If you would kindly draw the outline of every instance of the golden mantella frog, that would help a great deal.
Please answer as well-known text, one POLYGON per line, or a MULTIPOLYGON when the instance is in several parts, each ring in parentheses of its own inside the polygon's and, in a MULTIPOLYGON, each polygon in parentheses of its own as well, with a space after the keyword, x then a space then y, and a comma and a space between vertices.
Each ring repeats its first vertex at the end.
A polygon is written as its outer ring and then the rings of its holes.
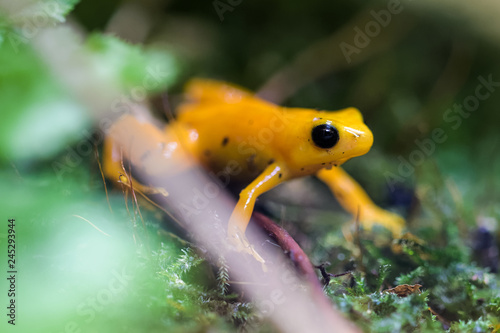
POLYGON ((235 86, 215 81, 196 79, 186 85, 187 101, 179 107, 177 119, 166 126, 164 132, 147 122, 141 121, 131 115, 123 116, 113 125, 105 142, 104 161, 104 173, 110 179, 128 184, 132 183, 135 189, 144 193, 164 193, 170 190, 143 185, 135 180, 131 182, 124 176, 122 159, 128 159, 135 168, 154 176, 179 172, 191 165, 193 160, 214 172, 225 169, 230 163, 237 172, 231 174, 232 180, 248 184, 241 192, 228 224, 228 238, 238 249, 251 253, 258 261, 263 261, 246 239, 244 235, 258 196, 287 180, 313 174, 326 183, 342 206, 362 223, 369 230, 374 222, 385 226, 395 234, 399 234, 405 221, 399 216, 377 207, 364 191, 340 166, 349 159, 367 153, 372 146, 373 136, 357 109, 351 108, 330 112, 299 108, 286 108, 261 100, 251 93, 235 86), (112 138, 120 133, 134 133, 132 141, 120 148, 112 138), (143 166, 147 161, 149 166, 145 171, 143 166), (150 143, 156 140, 157 144, 150 143))

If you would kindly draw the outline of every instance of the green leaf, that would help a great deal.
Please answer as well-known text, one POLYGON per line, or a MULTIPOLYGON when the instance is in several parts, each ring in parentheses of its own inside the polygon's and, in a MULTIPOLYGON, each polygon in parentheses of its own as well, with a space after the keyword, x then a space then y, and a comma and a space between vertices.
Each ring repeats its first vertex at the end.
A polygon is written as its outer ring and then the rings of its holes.
POLYGON ((17 49, 9 43, 1 43, 0 48, 0 62, 2 66, 0 70, 0 104, 2 108, 2 122, 0 122, 0 160, 10 159, 47 158, 59 151, 71 141, 76 139, 84 128, 89 125, 89 120, 83 107, 70 97, 55 81, 47 69, 30 47, 26 45, 20 45, 17 49))
MULTIPOLYGON (((14 29, 7 27, 4 33, 5 41, 0 46, 0 61, 3 65, 0 69, 0 102, 2 106, 3 120, 0 125, 0 160, 12 160, 45 159, 68 147, 79 139, 85 140, 86 129, 91 125, 85 107, 72 98, 76 91, 68 91, 59 84, 46 66, 30 46, 22 41, 15 40, 16 36, 14 29)), ((143 102, 151 93, 163 90, 173 83, 178 73, 177 61, 170 53, 160 49, 144 48, 128 44, 114 37, 97 34, 90 36, 83 49, 88 73, 81 80, 99 80, 98 85, 116 87, 125 94, 120 97, 131 102, 143 102)), ((63 70, 68 74, 73 70, 69 67, 57 70, 63 70)))
POLYGON ((24 34, 24 37, 29 38, 31 34, 35 33, 41 28, 54 25, 65 21, 65 17, 75 6, 80 0, 52 0, 48 1, 28 0, 14 2, 12 3, 0 2, 0 7, 4 13, 6 13, 9 20, 13 25, 23 29, 20 33, 24 34))
POLYGON ((98 34, 93 34, 88 39, 86 45, 94 62, 95 69, 103 76, 104 80, 117 83, 118 87, 127 92, 130 98, 140 103, 146 96, 146 94, 161 91, 173 84, 179 73, 179 65, 177 60, 171 53, 164 49, 158 48, 143 48, 139 46, 129 44, 113 36, 98 34))

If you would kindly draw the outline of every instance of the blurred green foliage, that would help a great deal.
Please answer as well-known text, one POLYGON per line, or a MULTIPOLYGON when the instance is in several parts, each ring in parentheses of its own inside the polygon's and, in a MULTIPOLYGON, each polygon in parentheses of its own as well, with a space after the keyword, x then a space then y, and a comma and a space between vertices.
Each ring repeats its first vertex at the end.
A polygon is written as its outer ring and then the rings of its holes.
POLYGON ((3 41, 0 45, 0 61, 3 65, 0 71, 0 100, 2 104, 2 121, 0 125, 0 157, 4 161, 9 158, 45 158, 56 153, 64 146, 65 142, 78 138, 77 133, 90 124, 90 120, 81 105, 77 104, 55 81, 51 76, 48 70, 29 45, 23 44, 13 47, 8 38, 9 34, 17 34, 10 28, 3 32, 3 41))

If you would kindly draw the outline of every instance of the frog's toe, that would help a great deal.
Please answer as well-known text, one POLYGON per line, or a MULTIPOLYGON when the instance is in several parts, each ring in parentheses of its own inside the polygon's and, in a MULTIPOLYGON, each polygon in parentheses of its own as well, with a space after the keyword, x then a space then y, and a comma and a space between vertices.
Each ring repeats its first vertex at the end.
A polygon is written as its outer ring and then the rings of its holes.
POLYGON ((377 207, 377 208, 371 211, 365 211, 364 216, 359 220, 365 229, 371 230, 374 224, 382 225, 383 226, 391 231, 394 237, 400 236, 405 225, 405 221, 402 217, 397 214, 381 209, 377 207))
POLYGON ((151 188, 152 190, 151 194, 159 194, 165 197, 166 197, 170 194, 163 188, 159 187, 155 187, 151 188))
POLYGON ((383 225, 391 231, 395 237, 399 237, 401 234, 405 224, 405 220, 400 216, 396 214, 388 212, 386 213, 388 213, 386 217, 385 216, 385 220, 386 221, 379 223, 383 225))
POLYGON ((263 264, 265 263, 265 261, 254 248, 252 244, 248 240, 244 234, 238 230, 233 232, 229 232, 228 235, 229 240, 232 246, 234 246, 236 251, 246 253, 254 257, 255 259, 263 264))

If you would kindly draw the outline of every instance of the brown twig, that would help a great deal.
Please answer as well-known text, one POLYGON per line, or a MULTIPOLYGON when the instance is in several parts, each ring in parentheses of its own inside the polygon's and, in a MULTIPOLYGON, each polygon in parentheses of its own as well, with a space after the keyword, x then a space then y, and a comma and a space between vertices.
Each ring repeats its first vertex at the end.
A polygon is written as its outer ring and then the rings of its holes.
MULTIPOLYGON (((323 313, 328 322, 332 324, 333 327, 339 324, 338 319, 330 301, 323 292, 323 287, 315 272, 315 268, 308 257, 302 249, 286 230, 276 224, 274 221, 262 214, 254 212, 252 218, 258 225, 273 237, 280 246, 284 252, 289 253, 291 259, 305 279, 311 290, 313 299, 318 307, 319 311, 323 313)), ((353 325, 351 332, 359 332, 353 325)), ((336 277, 336 275, 330 274, 325 272, 328 277, 336 277)), ((351 272, 347 272, 338 275, 338 276, 344 275, 351 272)))
POLYGON ((352 273, 353 272, 349 271, 337 274, 328 273, 326 270, 326 267, 331 265, 331 263, 330 262, 326 262, 319 265, 315 266, 315 268, 319 269, 323 279, 323 283, 324 287, 328 286, 331 280, 331 278, 334 278, 344 276, 352 273))
POLYGON ((284 252, 288 253, 292 261, 296 266, 300 272, 314 289, 318 289, 322 292, 322 286, 315 272, 315 268, 308 257, 302 249, 286 230, 279 226, 271 219, 260 213, 254 212, 252 219, 263 229, 273 237, 284 252))

